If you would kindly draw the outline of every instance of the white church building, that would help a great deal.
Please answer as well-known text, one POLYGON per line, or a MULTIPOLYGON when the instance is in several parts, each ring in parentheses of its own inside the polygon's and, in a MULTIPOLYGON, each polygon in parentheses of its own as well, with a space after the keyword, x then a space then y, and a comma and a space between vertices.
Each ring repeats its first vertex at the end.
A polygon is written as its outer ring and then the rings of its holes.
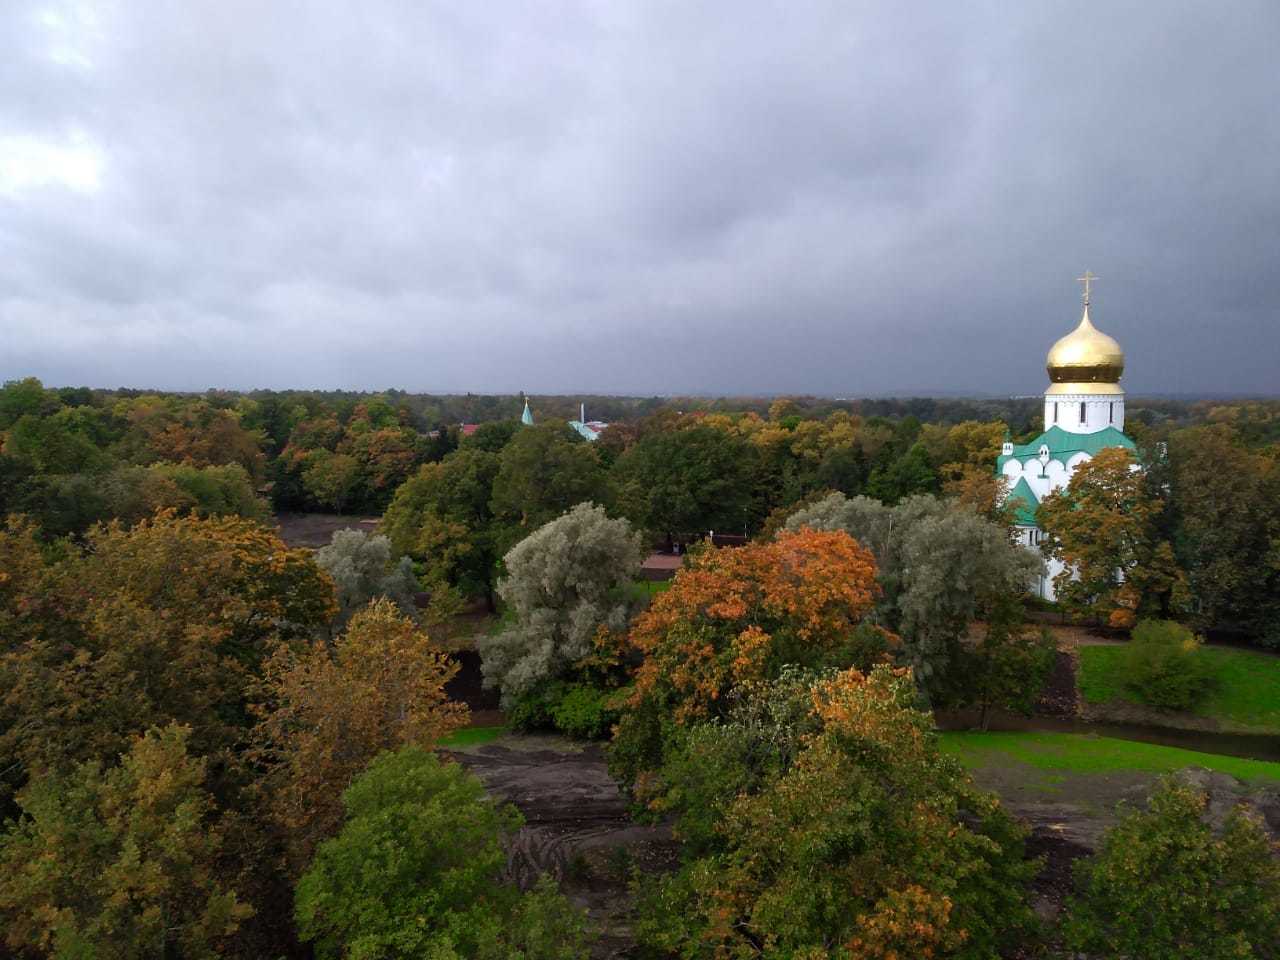
MULTIPOLYGON (((1135 451, 1134 442, 1123 433, 1125 394, 1119 383, 1124 371, 1125 355, 1116 340, 1095 328, 1090 319, 1090 284, 1096 277, 1086 271, 1083 316, 1076 329, 1056 342, 1046 357, 1050 384, 1044 395, 1044 431, 1028 444, 1015 445, 1006 438, 995 469, 1008 483, 1008 499, 1016 502, 1015 523, 1021 543, 1036 549, 1044 537, 1034 521, 1040 501, 1053 490, 1067 485, 1077 466, 1105 448, 1122 447, 1135 451)), ((1048 561, 1046 574, 1032 587, 1038 596, 1054 600, 1053 578, 1064 568, 1056 561, 1048 561)))

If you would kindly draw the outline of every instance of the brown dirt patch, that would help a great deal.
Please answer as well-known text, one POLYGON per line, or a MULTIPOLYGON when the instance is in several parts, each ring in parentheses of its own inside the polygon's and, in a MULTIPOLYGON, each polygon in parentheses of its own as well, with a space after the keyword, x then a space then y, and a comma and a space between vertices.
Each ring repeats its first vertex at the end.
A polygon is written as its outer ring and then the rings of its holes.
POLYGON ((454 756, 483 781, 491 794, 514 803, 526 820, 511 846, 507 871, 510 879, 527 888, 544 872, 556 878, 569 899, 586 909, 601 936, 593 951, 594 960, 619 960, 630 955, 635 945, 630 932, 631 908, 628 880, 633 869, 654 873, 675 869, 679 850, 667 826, 637 824, 630 816, 626 799, 608 774, 602 749, 598 744, 580 744, 555 736, 511 734, 493 743, 456 752, 454 756))
POLYGON ((294 513, 285 512, 276 515, 275 521, 281 537, 289 547, 317 549, 330 544, 333 533, 339 530, 354 529, 371 533, 375 532, 380 518, 349 515, 294 513))

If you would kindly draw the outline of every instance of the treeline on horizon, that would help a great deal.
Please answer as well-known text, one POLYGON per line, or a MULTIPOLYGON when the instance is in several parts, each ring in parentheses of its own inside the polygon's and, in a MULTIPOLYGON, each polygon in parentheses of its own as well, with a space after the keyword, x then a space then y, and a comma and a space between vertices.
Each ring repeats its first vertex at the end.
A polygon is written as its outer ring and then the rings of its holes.
MULTIPOLYGON (((397 511, 420 523, 424 510, 441 522, 432 542, 397 544, 422 565, 441 553, 470 557, 453 563, 451 585, 490 599, 501 555, 529 532, 582 500, 595 500, 644 529, 657 542, 719 531, 753 536, 776 529, 795 508, 831 492, 869 497, 890 505, 917 494, 959 496, 994 517, 999 495, 993 466, 1006 430, 1017 443, 1040 433, 1042 401, 933 398, 890 399, 529 397, 537 428, 520 427, 523 396, 290 391, 189 394, 46 387, 29 377, 0 387, 0 515, 26 515, 46 538, 82 538, 95 524, 117 519, 127 526, 166 510, 200 516, 236 515, 264 521, 281 511, 382 514, 398 500, 383 526, 394 531, 397 511), (585 401, 589 418, 610 422, 598 442, 589 445, 565 426, 585 401), (470 437, 459 428, 464 422, 481 425, 470 437)), ((1280 567, 1271 544, 1280 539, 1275 509, 1280 441, 1280 402, 1163 399, 1130 400, 1125 429, 1138 445, 1159 510, 1158 540, 1168 542, 1189 579, 1202 624, 1256 630, 1272 608, 1280 567)))

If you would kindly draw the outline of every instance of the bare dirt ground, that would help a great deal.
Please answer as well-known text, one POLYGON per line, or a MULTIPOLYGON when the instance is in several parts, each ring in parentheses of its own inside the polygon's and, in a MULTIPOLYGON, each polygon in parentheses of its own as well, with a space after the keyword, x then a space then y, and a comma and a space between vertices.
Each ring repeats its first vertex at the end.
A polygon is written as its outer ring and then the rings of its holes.
POLYGON ((586 911, 601 935, 593 950, 593 960, 619 960, 632 956, 634 945, 630 930, 631 899, 627 881, 635 868, 650 874, 675 869, 679 852, 667 826, 638 824, 629 816, 627 802, 608 773, 601 748, 595 744, 582 745, 557 736, 510 734, 490 744, 454 751, 454 756, 483 781, 491 794, 513 803, 526 819, 509 852, 508 874, 525 888, 546 872, 558 880, 567 896, 586 911))
POLYGON ((276 515, 275 520, 281 537, 289 547, 317 549, 329 544, 333 533, 339 530, 354 529, 374 533, 380 518, 345 515, 292 513, 284 512, 276 515))

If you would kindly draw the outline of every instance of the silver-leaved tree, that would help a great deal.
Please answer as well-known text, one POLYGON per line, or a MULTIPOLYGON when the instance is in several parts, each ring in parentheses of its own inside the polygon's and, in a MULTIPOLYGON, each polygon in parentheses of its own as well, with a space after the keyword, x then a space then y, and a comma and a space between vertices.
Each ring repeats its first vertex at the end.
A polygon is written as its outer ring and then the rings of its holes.
POLYGON ((506 574, 497 591, 514 616, 513 624, 496 635, 477 639, 486 685, 501 689, 504 706, 545 680, 556 678, 593 652, 593 641, 600 626, 615 630, 624 628, 629 606, 625 587, 633 580, 645 556, 642 540, 626 520, 609 518, 601 506, 583 502, 540 528, 509 551, 504 558, 506 574))

